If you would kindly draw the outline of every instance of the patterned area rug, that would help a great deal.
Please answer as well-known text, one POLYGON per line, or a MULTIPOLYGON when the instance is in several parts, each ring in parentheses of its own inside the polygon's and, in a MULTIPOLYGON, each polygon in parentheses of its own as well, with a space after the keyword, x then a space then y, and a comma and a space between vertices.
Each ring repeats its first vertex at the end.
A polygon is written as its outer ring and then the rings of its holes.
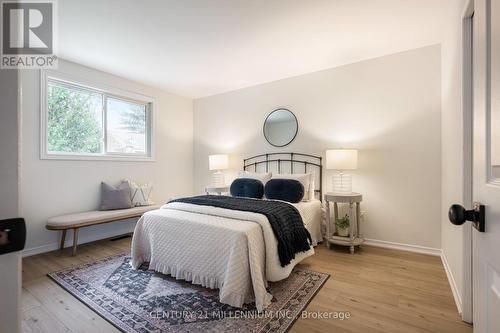
POLYGON ((287 332, 328 278, 328 274, 305 270, 296 268, 286 280, 269 284, 269 291, 274 297, 271 305, 263 312, 257 313, 254 304, 246 304, 244 308, 235 308, 218 302, 218 291, 199 286, 148 270, 145 264, 138 270, 132 269, 129 263, 130 257, 122 253, 96 262, 48 274, 53 280, 93 310, 124 332, 204 332, 287 332))

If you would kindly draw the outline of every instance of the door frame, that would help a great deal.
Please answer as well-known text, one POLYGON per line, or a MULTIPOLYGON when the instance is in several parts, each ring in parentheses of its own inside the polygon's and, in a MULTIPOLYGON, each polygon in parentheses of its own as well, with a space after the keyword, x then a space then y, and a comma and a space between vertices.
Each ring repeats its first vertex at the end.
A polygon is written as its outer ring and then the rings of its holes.
MULTIPOLYGON (((463 128, 463 193, 462 198, 464 206, 468 207, 472 207, 473 199, 473 67, 472 22, 472 18, 474 11, 474 0, 467 0, 462 15, 462 37, 461 35, 462 49, 461 73, 462 79, 462 106, 463 128)), ((462 301, 462 320, 469 323, 473 323, 473 279, 472 260, 473 256, 472 247, 472 224, 468 223, 462 226, 463 238, 463 278, 462 301)))

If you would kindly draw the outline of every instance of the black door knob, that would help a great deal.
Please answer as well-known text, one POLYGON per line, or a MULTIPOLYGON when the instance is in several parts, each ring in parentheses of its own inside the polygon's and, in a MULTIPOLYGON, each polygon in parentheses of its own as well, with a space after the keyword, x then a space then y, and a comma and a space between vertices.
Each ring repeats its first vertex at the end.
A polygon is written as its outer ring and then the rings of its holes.
POLYGON ((475 211, 473 210, 467 210, 462 206, 458 204, 455 204, 450 207, 448 214, 449 219, 452 224, 456 225, 460 225, 464 224, 467 220, 474 221, 474 215, 475 211))
POLYGON ((467 221, 471 221, 474 227, 481 232, 485 232, 485 205, 475 204, 475 209, 467 210, 462 206, 458 204, 453 204, 450 208, 448 214, 449 219, 452 224, 457 225, 462 225, 467 221))
POLYGON ((26 237, 26 231, 25 220, 22 218, 14 218, 8 219, 0 220, 0 255, 16 251, 19 251, 24 249, 26 237))

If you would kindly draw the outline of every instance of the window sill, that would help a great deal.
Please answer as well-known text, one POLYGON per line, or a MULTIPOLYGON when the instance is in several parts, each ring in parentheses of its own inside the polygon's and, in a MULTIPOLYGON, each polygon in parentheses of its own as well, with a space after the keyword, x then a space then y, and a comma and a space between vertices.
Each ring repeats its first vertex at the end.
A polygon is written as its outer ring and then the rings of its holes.
POLYGON ((43 154, 40 156, 40 160, 61 160, 84 161, 105 161, 128 162, 154 162, 156 161, 154 157, 144 156, 135 156, 113 155, 82 155, 60 154, 43 154))

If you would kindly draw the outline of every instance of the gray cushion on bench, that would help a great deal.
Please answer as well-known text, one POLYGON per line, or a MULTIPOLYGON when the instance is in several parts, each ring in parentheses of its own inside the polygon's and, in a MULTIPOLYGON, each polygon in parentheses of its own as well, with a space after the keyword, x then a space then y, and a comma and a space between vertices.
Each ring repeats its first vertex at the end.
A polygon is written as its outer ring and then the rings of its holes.
POLYGON ((48 218, 46 226, 49 229, 69 229, 71 228, 88 226, 107 222, 140 216, 146 212, 151 210, 158 209, 159 205, 154 205, 150 206, 144 206, 125 209, 106 211, 91 211, 54 217, 48 218))
POLYGON ((122 181, 118 187, 115 187, 104 182, 101 183, 101 205, 100 210, 102 211, 133 208, 133 204, 131 198, 131 190, 128 181, 122 181))

